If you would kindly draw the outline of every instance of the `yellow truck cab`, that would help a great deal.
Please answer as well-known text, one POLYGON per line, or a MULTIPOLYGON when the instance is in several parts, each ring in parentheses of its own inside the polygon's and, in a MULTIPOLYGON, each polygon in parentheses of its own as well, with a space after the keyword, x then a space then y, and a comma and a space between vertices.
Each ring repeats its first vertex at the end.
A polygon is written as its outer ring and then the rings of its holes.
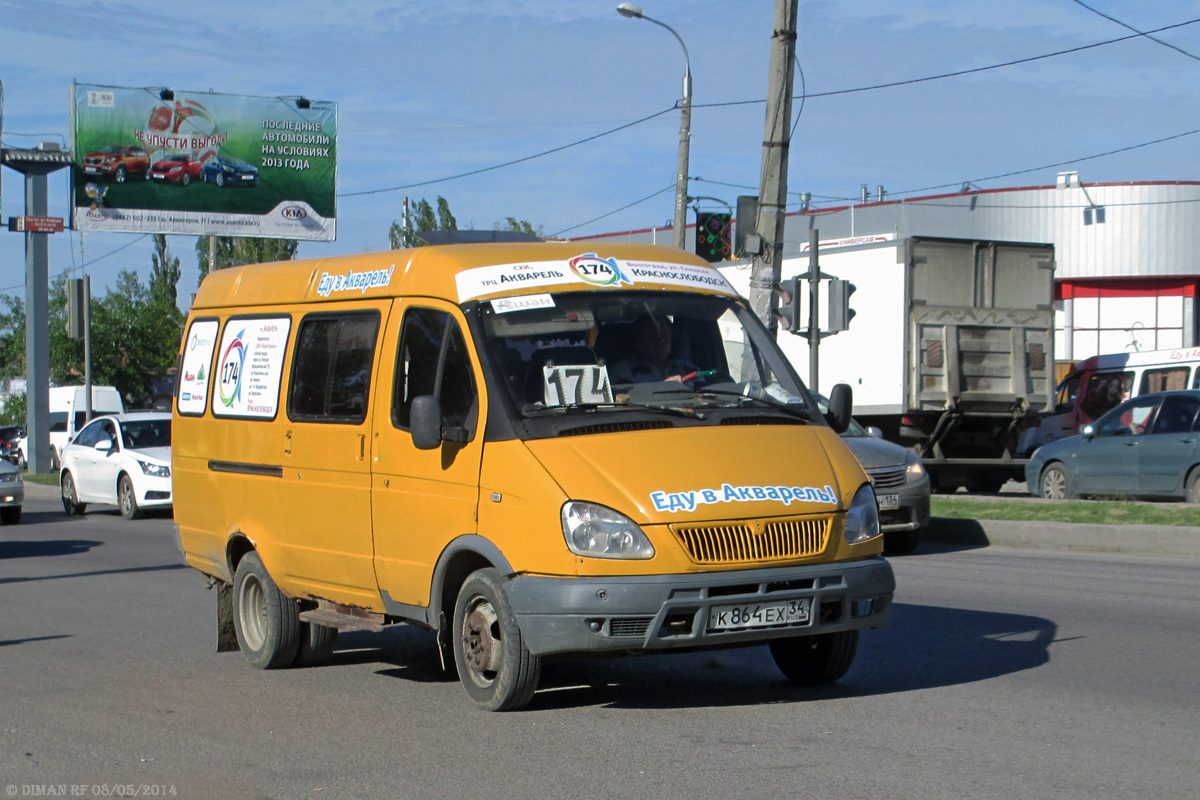
POLYGON ((837 390, 828 422, 761 323, 716 269, 677 248, 610 244, 593 253, 568 242, 442 246, 225 269, 206 277, 191 308, 181 346, 173 441, 175 519, 185 560, 217 586, 218 649, 239 649, 260 669, 314 663, 330 656, 338 630, 407 622, 435 630, 444 665, 452 662, 469 696, 486 710, 516 709, 531 700, 546 656, 768 644, 779 669, 794 682, 812 684, 840 679, 853 662, 860 629, 880 626, 890 611, 895 577, 882 552, 875 498, 868 477, 835 432, 849 421, 849 391, 837 390))

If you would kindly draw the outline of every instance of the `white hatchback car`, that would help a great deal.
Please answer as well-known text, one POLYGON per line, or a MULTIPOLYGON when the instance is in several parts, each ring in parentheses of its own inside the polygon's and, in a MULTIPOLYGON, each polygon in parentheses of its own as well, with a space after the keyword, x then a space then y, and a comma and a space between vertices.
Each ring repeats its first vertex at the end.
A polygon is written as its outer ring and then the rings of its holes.
POLYGON ((64 511, 70 515, 82 514, 89 503, 116 504, 126 519, 137 519, 146 508, 168 507, 172 505, 171 458, 171 414, 166 412, 133 412, 98 417, 89 422, 71 442, 63 448, 60 481, 64 511))

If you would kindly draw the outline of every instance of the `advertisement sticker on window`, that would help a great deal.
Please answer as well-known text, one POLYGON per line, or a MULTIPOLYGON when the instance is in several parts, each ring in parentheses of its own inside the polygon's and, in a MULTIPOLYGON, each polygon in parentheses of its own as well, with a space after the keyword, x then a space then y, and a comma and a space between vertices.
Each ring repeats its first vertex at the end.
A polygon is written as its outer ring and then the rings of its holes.
POLYGON ((179 377, 179 391, 177 407, 180 414, 189 415, 202 415, 207 405, 207 389, 211 372, 215 344, 219 324, 217 320, 201 320, 193 323, 184 346, 183 360, 179 377))
POLYGON ((274 318, 232 319, 227 321, 217 356, 212 408, 214 416, 272 419, 278 411, 282 367, 291 321, 287 316, 274 318))

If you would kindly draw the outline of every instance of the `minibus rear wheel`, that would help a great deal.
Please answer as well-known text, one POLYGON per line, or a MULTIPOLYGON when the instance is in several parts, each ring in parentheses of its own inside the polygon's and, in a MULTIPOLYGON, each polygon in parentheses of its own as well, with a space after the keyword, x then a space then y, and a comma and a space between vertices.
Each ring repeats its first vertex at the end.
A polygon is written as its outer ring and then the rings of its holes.
POLYGON ((776 640, 770 643, 770 651, 778 667, 791 682, 801 685, 821 685, 835 682, 845 675, 855 659, 859 637, 858 629, 776 640))
POLYGON ((234 624, 239 647, 252 666, 261 669, 269 669, 290 665, 295 660, 300 642, 299 606, 279 590, 256 552, 251 551, 244 556, 237 566, 234 584, 234 624))
POLYGON ((525 645, 514 614, 504 591, 502 578, 495 569, 487 568, 472 572, 460 588, 454 610, 452 643, 457 671, 466 691, 479 707, 491 711, 515 710, 524 707, 534 695, 540 675, 540 657, 531 653, 525 645))

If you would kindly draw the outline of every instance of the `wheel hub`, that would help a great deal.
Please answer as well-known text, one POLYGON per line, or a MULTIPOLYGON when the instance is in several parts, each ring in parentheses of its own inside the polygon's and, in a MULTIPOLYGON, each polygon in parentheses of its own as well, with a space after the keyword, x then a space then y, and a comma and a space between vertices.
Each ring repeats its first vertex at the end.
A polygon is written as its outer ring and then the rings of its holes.
POLYGON ((463 621, 463 650, 468 665, 472 672, 482 676, 497 671, 501 648, 501 644, 495 632, 499 620, 491 603, 483 602, 473 608, 463 621))

